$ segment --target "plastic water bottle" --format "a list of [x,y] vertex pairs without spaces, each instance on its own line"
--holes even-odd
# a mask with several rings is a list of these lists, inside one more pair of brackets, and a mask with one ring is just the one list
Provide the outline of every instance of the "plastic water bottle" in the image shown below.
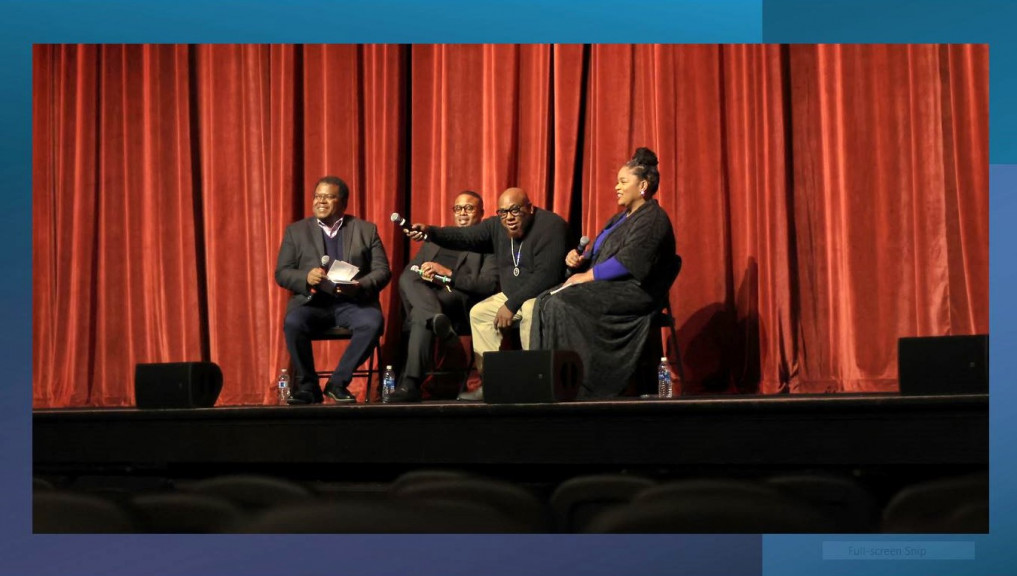
[[385,403],[389,402],[390,397],[396,386],[396,380],[395,373],[391,365],[387,365],[383,374],[382,387],[382,401]]
[[673,398],[673,391],[670,367],[666,356],[661,358],[658,368],[658,398]]
[[277,380],[278,399],[278,404],[285,405],[291,394],[290,385],[290,378],[287,369],[283,368]]

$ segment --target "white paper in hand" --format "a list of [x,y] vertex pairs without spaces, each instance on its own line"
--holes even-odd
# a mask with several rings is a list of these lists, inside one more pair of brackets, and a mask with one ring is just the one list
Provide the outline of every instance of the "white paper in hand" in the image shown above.
[[327,274],[328,279],[334,283],[338,284],[347,283],[351,283],[352,280],[359,271],[358,267],[347,262],[339,260],[334,260]]

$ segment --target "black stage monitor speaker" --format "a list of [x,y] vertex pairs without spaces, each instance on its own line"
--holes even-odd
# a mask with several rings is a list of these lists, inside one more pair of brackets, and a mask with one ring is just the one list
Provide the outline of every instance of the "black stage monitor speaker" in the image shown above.
[[532,403],[546,403],[571,401],[576,398],[583,375],[582,361],[574,351],[535,350],[531,351],[506,351],[485,353],[483,383],[485,403],[497,404]]
[[135,399],[137,408],[183,408],[210,407],[214,405],[222,388],[222,373],[217,364],[209,362],[180,362],[170,363],[137,364],[135,371]]
[[989,348],[988,335],[966,335],[964,336],[904,337],[898,340],[898,376],[901,394],[952,394],[989,393]]

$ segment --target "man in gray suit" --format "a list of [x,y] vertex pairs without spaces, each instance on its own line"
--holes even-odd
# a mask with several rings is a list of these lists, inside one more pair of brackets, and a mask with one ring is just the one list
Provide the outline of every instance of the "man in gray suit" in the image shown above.
[[[498,291],[498,274],[493,255],[447,249],[426,241],[416,256],[404,270],[398,281],[400,294],[410,326],[406,364],[400,384],[389,398],[389,402],[415,402],[420,400],[420,385],[425,370],[431,361],[432,334],[447,342],[456,336],[453,325],[468,326],[470,307]],[[453,217],[457,227],[466,227],[479,223],[484,217],[483,199],[475,192],[468,190],[456,196],[453,206]]]
[[[354,369],[368,358],[383,330],[383,317],[377,295],[389,282],[391,274],[387,257],[375,225],[345,213],[350,190],[342,179],[328,175],[317,182],[314,191],[313,216],[291,224],[286,228],[278,256],[275,277],[277,283],[292,292],[284,323],[284,332],[288,349],[295,365],[296,379],[289,404],[322,403],[323,397],[316,374],[310,337],[313,333],[336,326],[350,329],[353,337],[326,385],[324,393],[337,402],[355,402],[355,398],[347,389]],[[328,280],[321,258],[327,255],[330,261],[343,260],[360,268],[352,283],[336,284]]]

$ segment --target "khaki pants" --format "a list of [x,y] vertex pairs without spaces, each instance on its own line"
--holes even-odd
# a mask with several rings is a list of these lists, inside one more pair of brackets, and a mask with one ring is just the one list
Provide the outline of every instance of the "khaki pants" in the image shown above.
[[[470,312],[470,319],[474,351],[477,357],[477,364],[478,372],[483,372],[483,363],[482,359],[485,352],[495,352],[499,350],[502,342],[502,332],[494,326],[494,320],[498,311],[507,301],[507,297],[504,293],[500,292],[474,305]],[[514,316],[513,321],[518,323],[522,348],[529,351],[530,343],[530,333],[535,297],[524,302]]]

